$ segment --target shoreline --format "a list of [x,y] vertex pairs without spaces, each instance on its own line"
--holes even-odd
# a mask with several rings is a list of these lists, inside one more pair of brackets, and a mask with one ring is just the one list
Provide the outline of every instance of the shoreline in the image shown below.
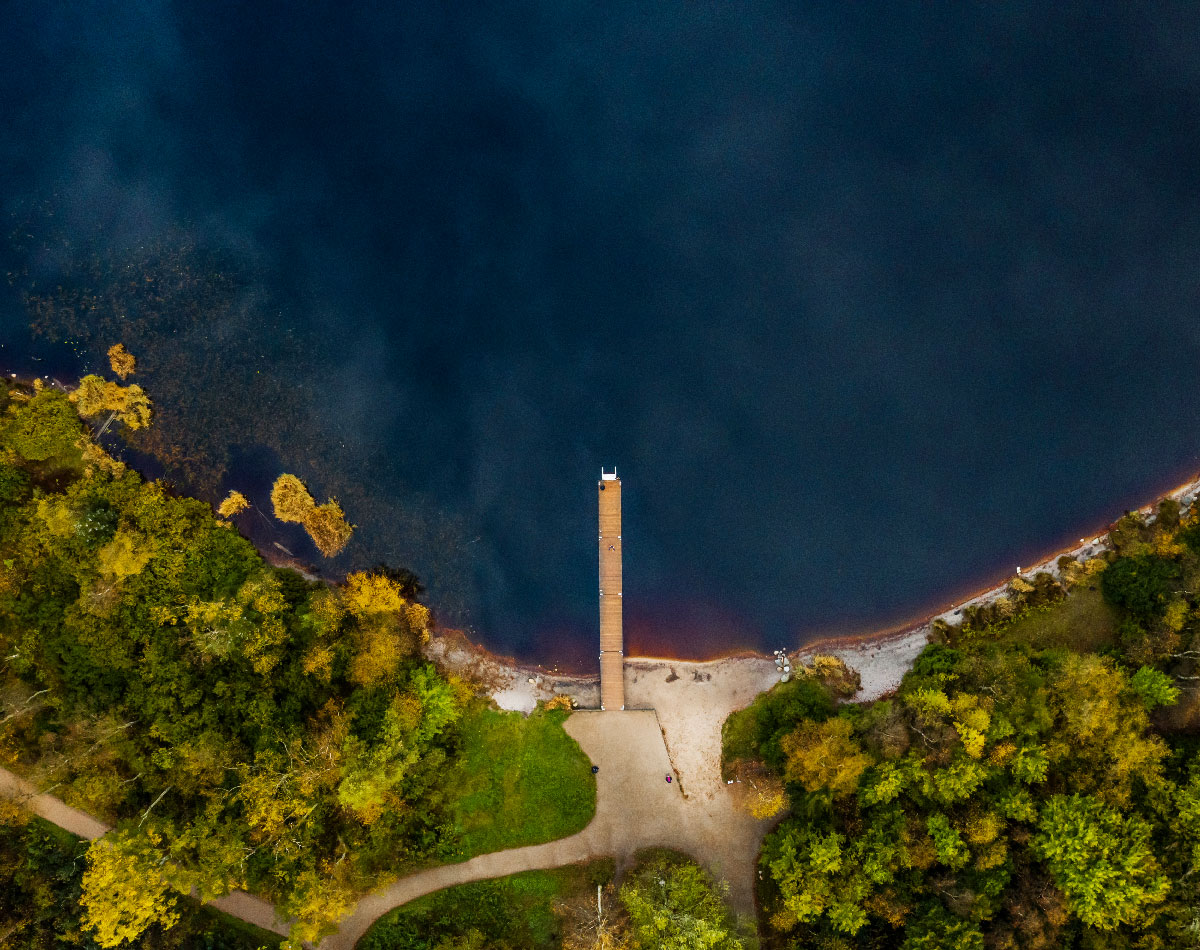
[[[1108,549],[1108,534],[1119,518],[1105,524],[1075,545],[1066,545],[1047,554],[1041,554],[1030,566],[1020,565],[1018,572],[1005,574],[1001,580],[989,583],[939,604],[929,611],[884,627],[846,634],[825,633],[787,651],[790,656],[809,656],[820,651],[836,655],[874,650],[908,639],[921,631],[927,632],[936,620],[954,621],[966,607],[988,602],[1003,594],[1014,575],[1029,576],[1044,571],[1058,577],[1057,560],[1062,557],[1092,557]],[[464,639],[482,654],[515,670],[521,670],[534,677],[569,679],[598,677],[598,673],[560,673],[555,666],[498,654],[472,640],[461,630],[453,630],[454,637]],[[626,655],[626,661],[639,660],[695,666],[739,659],[772,659],[766,654],[747,647],[738,647],[701,658],[668,657],[648,654]],[[1190,478],[1136,508],[1127,509],[1125,514],[1151,514],[1161,501],[1172,498],[1181,502],[1182,508],[1187,509],[1200,495],[1200,471]]]
[[[966,607],[986,603],[1003,594],[1013,575],[1005,575],[1003,579],[938,605],[931,611],[886,627],[845,634],[817,634],[815,638],[787,651],[789,656],[804,657],[823,652],[838,656],[850,663],[850,655],[861,661],[866,654],[876,656],[881,649],[901,649],[919,635],[926,637],[936,620],[954,623]],[[537,686],[547,682],[578,684],[599,679],[599,673],[559,673],[558,667],[497,654],[481,644],[473,642],[462,630],[449,628],[433,637],[435,641],[446,640],[447,644],[432,650],[432,655],[461,655],[464,643],[479,664],[526,674],[527,685]],[[1106,524],[1090,538],[1038,557],[1031,567],[1019,566],[1016,573],[1025,576],[1045,571],[1057,577],[1059,573],[1057,562],[1061,557],[1092,557],[1108,549],[1108,537],[1115,520]],[[635,661],[696,667],[720,664],[728,661],[772,659],[765,654],[743,646],[699,659],[645,655],[626,656],[627,665]],[[1177,499],[1185,510],[1200,496],[1200,477],[1200,472],[1127,513],[1149,514],[1165,499]],[[275,566],[295,570],[310,581],[336,582],[315,572],[314,568],[293,555],[285,555],[256,546],[264,561]],[[50,385],[67,393],[68,387],[53,377],[29,377],[9,372],[8,379],[31,389],[35,379],[48,380]]]
[[[975,588],[961,600],[957,597],[940,603],[930,612],[922,611],[914,617],[879,629],[871,629],[860,633],[820,635],[800,649],[821,644],[844,644],[862,641],[882,641],[908,633],[939,618],[944,619],[969,605],[983,602],[985,598],[1003,591],[1014,574],[1009,574],[1006,579]],[[1085,534],[1092,536],[1080,539],[1080,543],[1064,546],[1047,555],[1039,555],[1030,567],[1019,566],[1019,572],[1023,577],[1044,570],[1057,574],[1057,560],[1064,556],[1077,556],[1092,548],[1107,549],[1107,536],[1119,518]],[[1124,514],[1151,514],[1160,502],[1169,498],[1178,499],[1185,510],[1200,494],[1200,471],[1190,479],[1156,496],[1153,500],[1138,507],[1127,509]]]
[[[538,702],[561,694],[570,696],[579,708],[599,707],[599,673],[561,673],[495,653],[473,641],[461,630],[449,630],[435,634],[424,650],[426,657],[482,685],[502,709],[531,713]],[[821,637],[787,652],[792,659],[804,659],[819,653],[837,656],[860,674],[861,687],[852,702],[868,702],[894,691],[927,642],[935,621],[957,622],[966,608],[987,603],[1005,594],[1011,578],[973,592],[915,621],[863,634]],[[752,650],[738,649],[715,657],[692,659],[637,655],[625,657],[627,693],[634,697],[639,691],[629,687],[648,673],[669,669],[668,684],[682,678],[679,671],[691,674],[688,680],[707,683],[716,677],[718,688],[763,691],[778,681],[772,657]],[[1033,565],[1020,567],[1019,576],[1026,577],[1044,572],[1059,577],[1059,558],[1089,559],[1110,550],[1109,535],[1115,520],[1094,536],[1040,557]],[[1200,497],[1200,474],[1160,495],[1128,513],[1151,514],[1162,500],[1176,499],[1186,511]]]

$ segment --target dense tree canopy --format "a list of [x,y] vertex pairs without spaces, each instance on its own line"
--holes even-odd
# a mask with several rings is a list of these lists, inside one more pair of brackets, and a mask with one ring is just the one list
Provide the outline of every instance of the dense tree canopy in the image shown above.
[[1164,950],[1200,946],[1196,789],[1200,788],[1200,763],[1190,731],[1196,723],[1197,606],[1200,602],[1200,519],[1168,502],[1154,519],[1129,517],[1114,530],[1115,551],[1085,564],[1065,560],[1058,574],[1015,579],[1004,598],[968,610],[961,626],[936,625],[937,642],[927,646],[895,695],[864,706],[833,707],[831,693],[822,702],[819,676],[775,687],[725,725],[726,758],[732,771],[758,764],[785,781],[793,813],[767,838],[761,860],[768,946],[821,950],[947,948],[982,950]]
[[[429,611],[409,597],[419,586],[408,573],[384,571],[351,575],[345,586],[331,587],[264,563],[251,544],[205,505],[127,471],[86,461],[79,417],[62,393],[5,394],[0,427],[0,762],[118,826],[119,831],[91,847],[80,886],[83,928],[99,946],[118,946],[150,927],[170,923],[177,891],[212,898],[239,886],[260,893],[296,919],[295,938],[316,939],[366,889],[404,869],[461,856],[461,817],[447,779],[461,747],[460,724],[479,719],[481,703],[467,684],[441,673],[420,657],[431,623]],[[564,797],[561,808],[590,813],[595,787],[584,764],[570,763],[590,781]],[[520,777],[509,793],[524,794]]]
[[[84,923],[94,923],[112,937],[121,914],[130,925],[138,905],[124,898],[126,889],[144,897],[145,881],[120,880],[120,903],[101,900],[82,902],[85,887],[115,880],[103,866],[97,879],[88,858],[90,845],[0,800],[0,945],[7,950],[96,950],[106,945],[95,928]],[[223,918],[215,911],[180,896],[170,911],[149,922],[135,937],[118,945],[133,950],[261,950],[279,943],[275,936]],[[94,907],[95,915],[84,918]]]

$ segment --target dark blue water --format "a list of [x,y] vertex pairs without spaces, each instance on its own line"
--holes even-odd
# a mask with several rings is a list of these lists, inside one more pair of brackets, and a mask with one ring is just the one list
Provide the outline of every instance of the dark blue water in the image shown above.
[[[0,41],[0,173],[8,213],[47,201],[59,232],[125,249],[181,232],[253,274],[235,317],[179,340],[181,366],[201,346],[241,359],[261,353],[265,371],[287,379],[306,432],[291,461],[320,491],[350,473],[363,490],[353,563],[403,562],[425,577],[432,601],[494,648],[542,660],[590,655],[595,627],[594,481],[602,464],[618,466],[625,484],[627,608],[632,646],[693,656],[739,645],[773,646],[902,620],[1102,524],[1200,468],[1200,32],[1191,3],[881,4],[526,0],[502,4],[22,4],[8,10]],[[0,308],[6,366],[25,358],[23,312],[15,289]],[[320,365],[291,368],[276,351],[284,331],[295,331]],[[20,251],[43,284],[65,263],[61,251]],[[261,495],[267,474],[247,466],[241,474]],[[82,360],[95,366],[103,341],[91,341]],[[235,445],[232,458],[254,458],[254,445]]]

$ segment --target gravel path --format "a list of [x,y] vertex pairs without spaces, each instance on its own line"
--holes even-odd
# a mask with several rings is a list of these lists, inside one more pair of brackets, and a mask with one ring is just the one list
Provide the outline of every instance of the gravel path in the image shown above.
[[[740,912],[753,913],[752,877],[761,838],[771,823],[756,821],[733,806],[733,795],[716,776],[675,771],[664,738],[664,725],[653,710],[575,711],[564,726],[598,768],[597,813],[582,832],[552,842],[479,856],[465,863],[443,866],[408,876],[364,898],[340,925],[339,932],[323,941],[319,950],[350,950],[375,920],[393,908],[445,887],[532,870],[559,867],[605,856],[615,856],[619,867],[629,866],[636,851],[657,845],[687,852],[731,884],[730,899]],[[635,685],[627,671],[627,688]],[[715,736],[719,760],[719,726]]]
[[[532,870],[554,868],[611,855],[625,868],[639,849],[660,846],[686,852],[728,884],[730,904],[741,913],[753,914],[753,884],[759,845],[771,821],[757,821],[735,806],[741,789],[727,786],[720,778],[720,728],[730,711],[742,707],[778,679],[773,663],[763,658],[739,657],[707,662],[630,659],[625,670],[627,704],[640,708],[615,711],[576,710],[564,726],[598,770],[596,813],[589,825],[577,834],[551,842],[493,853],[409,875],[363,898],[340,924],[339,932],[323,940],[319,950],[350,950],[381,915],[418,897],[450,886]],[[36,814],[88,840],[104,835],[109,826],[49,795],[39,794],[26,781],[0,769],[0,795],[21,800]],[[284,936],[288,925],[277,922],[272,904],[243,892],[235,892],[212,903],[222,911]],[[912,660],[908,655],[916,644],[899,649],[874,644],[874,657],[854,657],[863,666],[887,669],[878,686],[897,678]]]
[[[55,796],[38,793],[31,783],[0,767],[0,795],[19,802],[40,817],[78,836],[90,840],[103,836],[112,827],[67,804]],[[232,916],[282,936],[288,935],[288,925],[277,922],[274,906],[268,902],[242,891],[236,891],[210,902],[212,906]]]

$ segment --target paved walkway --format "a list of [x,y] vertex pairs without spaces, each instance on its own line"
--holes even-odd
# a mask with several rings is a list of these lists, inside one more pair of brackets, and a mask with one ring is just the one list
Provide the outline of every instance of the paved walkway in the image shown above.
[[[620,868],[628,866],[636,852],[647,847],[668,847],[689,854],[730,886],[729,898],[735,910],[752,914],[755,865],[761,838],[771,822],[756,821],[734,806],[737,789],[730,789],[719,779],[720,724],[730,710],[747,703],[762,686],[756,677],[735,689],[711,690],[698,664],[666,663],[626,674],[627,702],[658,706],[664,710],[577,711],[568,718],[564,727],[598,768],[596,814],[587,827],[577,834],[545,844],[507,850],[410,875],[363,898],[341,922],[339,932],[323,940],[319,950],[351,950],[372,923],[388,911],[421,896],[450,886],[532,870],[558,867],[605,856],[614,856]],[[107,825],[49,795],[39,794],[25,781],[0,768],[0,795],[21,800],[35,813],[77,835],[93,840],[109,830]],[[241,891],[212,902],[222,911],[284,936],[288,926],[276,922],[273,905]],[[764,663],[763,678],[768,684],[773,672]]]
[[[593,763],[599,766],[596,816],[582,832],[553,842],[483,855],[461,864],[447,865],[410,875],[360,901],[352,913],[341,921],[339,932],[323,940],[319,950],[350,950],[375,920],[392,909],[426,894],[462,883],[510,875],[523,871],[558,867],[605,856],[615,856],[619,866],[627,866],[636,851],[657,845],[687,852],[731,885],[730,898],[738,911],[753,912],[752,880],[759,843],[768,823],[758,822],[733,807],[731,795],[709,797],[689,791],[687,796],[671,764],[657,715],[651,709],[618,711],[575,711],[564,724],[567,732],[576,739]],[[674,778],[670,785],[664,780],[668,773]]]

